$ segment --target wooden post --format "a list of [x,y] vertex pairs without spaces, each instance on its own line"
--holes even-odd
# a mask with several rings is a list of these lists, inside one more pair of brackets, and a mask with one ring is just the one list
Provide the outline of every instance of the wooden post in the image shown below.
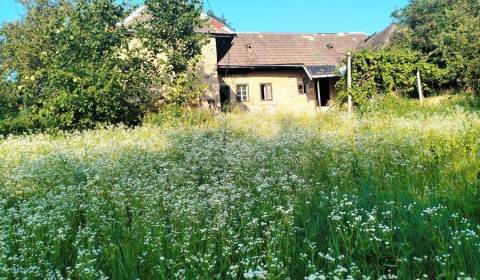
[[348,99],[348,112],[352,112],[353,104],[351,92],[352,82],[352,68],[351,70],[352,64],[352,59],[351,52],[348,52],[347,55],[347,81]]
[[417,70],[416,76],[417,78],[417,87],[419,96],[419,100],[422,102],[424,100],[423,89],[421,79],[421,75],[420,70]]
[[321,80],[317,79],[317,96],[319,109],[321,110],[321,96],[320,81]]

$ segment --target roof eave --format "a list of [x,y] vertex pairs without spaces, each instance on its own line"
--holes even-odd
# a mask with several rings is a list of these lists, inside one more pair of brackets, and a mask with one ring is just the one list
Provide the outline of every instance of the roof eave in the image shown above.
[[232,38],[237,36],[236,33],[231,33],[215,32],[197,32],[199,33],[207,35],[214,37],[225,37]]
[[317,78],[330,78],[337,77],[341,77],[341,75],[332,74],[329,74],[325,75],[312,75],[312,78],[316,79]]
[[294,68],[299,68],[303,69],[311,81],[314,78],[308,70],[304,64],[262,64],[260,65],[218,65],[219,70],[220,69],[230,69],[234,68],[238,69],[259,68],[273,68],[277,67]]

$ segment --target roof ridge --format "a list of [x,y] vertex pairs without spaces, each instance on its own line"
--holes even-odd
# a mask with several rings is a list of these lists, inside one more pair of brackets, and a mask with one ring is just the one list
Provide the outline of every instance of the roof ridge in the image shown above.
[[245,34],[266,35],[323,35],[321,34],[330,35],[342,35],[340,34],[347,35],[369,35],[365,32],[316,32],[318,33],[312,32],[235,32],[238,34]]

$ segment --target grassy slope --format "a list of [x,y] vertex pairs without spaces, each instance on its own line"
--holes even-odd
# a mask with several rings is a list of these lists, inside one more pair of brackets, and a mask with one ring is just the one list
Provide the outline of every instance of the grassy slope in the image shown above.
[[93,131],[75,135],[54,136],[42,135],[9,138],[0,143],[0,278],[53,278],[96,279],[106,276],[116,279],[208,279],[212,278],[321,279],[338,277],[399,279],[463,279],[480,277],[480,118],[478,114],[455,106],[463,102],[451,100],[438,105],[397,104],[396,111],[380,111],[361,116],[333,113],[316,118],[283,116],[233,115],[213,121],[202,127],[179,127],[171,128],[148,126],[130,131],[119,129]]

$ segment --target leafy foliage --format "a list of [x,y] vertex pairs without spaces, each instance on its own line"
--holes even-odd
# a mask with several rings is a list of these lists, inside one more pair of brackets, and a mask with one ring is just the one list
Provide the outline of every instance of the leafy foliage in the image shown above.
[[151,55],[156,61],[160,60],[160,65],[167,66],[163,69],[166,74],[172,76],[178,75],[187,71],[193,59],[197,57],[201,52],[204,40],[204,36],[196,31],[204,22],[201,18],[202,7],[200,0],[146,0],[145,4],[148,10],[150,17],[144,24],[137,27],[137,33],[144,43],[145,47],[149,50]]
[[[153,16],[146,22],[139,23],[140,32],[132,34],[121,24],[127,13],[126,6],[113,0],[23,0],[27,15],[22,20],[4,25],[0,31],[1,38],[0,45],[1,78],[8,86],[15,89],[20,102],[16,104],[16,110],[24,111],[21,115],[30,116],[37,121],[28,127],[39,129],[57,128],[62,129],[85,129],[103,125],[123,123],[129,125],[135,125],[141,122],[146,111],[152,104],[154,97],[153,85],[168,89],[167,94],[174,93],[169,98],[172,102],[185,103],[201,89],[192,71],[203,44],[203,36],[194,31],[203,22],[200,18],[200,5],[198,1],[160,1],[152,0],[145,2]],[[146,55],[138,55],[138,49],[132,46],[131,41],[137,37],[143,40],[148,51]],[[23,121],[7,121],[12,125]]]
[[144,124],[156,125],[163,126],[171,127],[184,126],[198,126],[203,125],[208,122],[213,120],[211,112],[207,110],[201,109],[192,109],[185,106],[181,106],[174,104],[169,104],[164,106],[157,112],[151,112],[145,115]]
[[[434,94],[436,89],[433,85],[438,86],[442,71],[434,65],[421,60],[417,53],[405,48],[393,48],[375,52],[364,50],[354,54],[352,66],[352,85],[351,94],[355,105],[360,107],[365,106],[376,99],[384,99],[395,95],[406,96],[417,96],[416,83],[416,73],[419,69],[423,76],[424,89],[426,94]],[[346,98],[348,94],[346,86],[346,78],[345,75],[337,85],[339,92],[338,97],[342,103]]]
[[201,17],[202,6],[200,1],[196,0],[146,0],[145,4],[148,11],[148,20],[134,28],[136,37],[141,41],[143,46],[149,51],[146,55],[146,59],[154,62],[153,67],[149,69],[153,80],[155,105],[174,104],[179,106],[184,105],[191,105],[196,102],[204,87],[199,78],[198,58],[206,41],[206,36],[196,31],[206,22]]
[[15,114],[17,110],[16,109],[16,105],[18,101],[15,97],[16,97],[15,90],[13,86],[9,83],[4,82],[0,82],[0,120],[8,116]]
[[31,0],[26,6],[26,18],[22,21],[9,24],[2,28],[3,41],[1,54],[3,74],[15,73],[20,96],[25,110],[39,118],[41,128],[56,127],[62,129],[82,129],[94,127],[98,124],[107,124],[124,123],[133,125],[140,122],[149,98],[145,90],[149,83],[148,77],[142,72],[143,61],[133,58],[119,56],[119,50],[127,47],[127,32],[116,24],[125,16],[124,8],[112,0],[44,1]]
[[405,38],[407,42],[413,50],[418,51],[429,61],[446,70],[445,80],[452,86],[461,88],[468,87],[480,94],[480,51],[480,2],[468,0],[432,0],[428,1],[422,0],[411,0],[406,7],[397,11],[394,15],[400,22],[408,28]]

